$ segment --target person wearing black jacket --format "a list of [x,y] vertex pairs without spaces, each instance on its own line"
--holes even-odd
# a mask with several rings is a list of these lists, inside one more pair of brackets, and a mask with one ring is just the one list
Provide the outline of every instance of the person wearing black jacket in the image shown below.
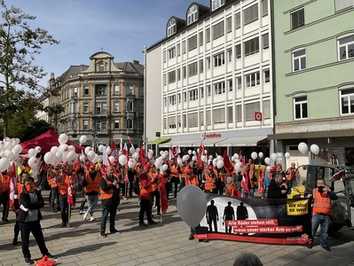
[[34,180],[32,177],[26,177],[23,182],[24,184],[24,189],[20,196],[19,204],[20,206],[18,210],[16,219],[20,226],[21,233],[22,247],[23,256],[24,256],[26,264],[33,264],[29,248],[29,239],[30,233],[32,233],[43,256],[53,257],[48,251],[45,242],[41,226],[40,221],[42,217],[40,210],[44,205],[44,201],[39,190],[36,190]]
[[100,233],[102,237],[107,237],[106,230],[106,225],[109,215],[110,229],[111,234],[118,232],[115,227],[115,220],[117,211],[120,201],[120,197],[119,182],[113,174],[113,170],[111,169],[106,177],[103,177],[100,184],[101,193],[100,197],[102,206],[102,215],[101,222]]

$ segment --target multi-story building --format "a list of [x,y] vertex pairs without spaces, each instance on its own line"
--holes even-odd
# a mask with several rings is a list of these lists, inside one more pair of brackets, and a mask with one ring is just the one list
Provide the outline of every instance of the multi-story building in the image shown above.
[[58,78],[51,77],[50,84],[51,97],[49,99],[49,105],[54,109],[51,113],[50,122],[57,125],[59,133],[65,132],[73,139],[77,139],[82,135],[87,135],[91,144],[102,144],[118,143],[122,140],[126,142],[129,136],[134,144],[140,144],[142,140],[143,128],[144,100],[143,81],[144,67],[138,61],[117,63],[113,61],[113,56],[106,52],[101,51],[96,53],[91,56],[89,65],[77,65],[71,66]]
[[[269,4],[267,0],[210,0],[210,8],[194,2],[189,6],[184,19],[171,16],[166,25],[166,36],[163,40],[148,48],[146,57],[147,77],[147,95],[154,93],[154,97],[147,97],[147,133],[148,141],[153,141],[155,137],[155,132],[160,132],[162,137],[172,139],[164,146],[177,145],[188,147],[200,145],[202,138],[206,146],[235,147],[254,147],[273,133],[272,96],[272,76],[271,37]],[[149,112],[157,113],[149,116]]]
[[276,115],[275,136],[278,140],[278,147],[284,151],[288,151],[298,160],[297,144],[303,140],[309,144],[318,144],[321,149],[320,158],[327,160],[336,156],[340,164],[354,165],[354,0],[303,0],[299,1],[287,0],[273,0],[274,26],[274,59],[276,102]]

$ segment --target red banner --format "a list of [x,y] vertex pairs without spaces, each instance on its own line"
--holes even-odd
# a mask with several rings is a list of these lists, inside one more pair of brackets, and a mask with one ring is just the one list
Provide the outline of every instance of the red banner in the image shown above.
[[279,234],[294,233],[303,232],[303,226],[301,225],[297,226],[280,226],[260,227],[242,227],[234,226],[233,228],[233,232],[236,233],[268,233]]
[[277,219],[260,219],[256,220],[240,220],[226,221],[226,223],[227,225],[237,227],[237,226],[254,227],[277,226],[278,224],[278,223]]

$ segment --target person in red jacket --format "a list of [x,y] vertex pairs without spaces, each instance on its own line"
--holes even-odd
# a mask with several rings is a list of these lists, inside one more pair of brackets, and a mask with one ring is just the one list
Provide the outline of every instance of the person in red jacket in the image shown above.
[[85,174],[85,177],[83,181],[83,185],[85,192],[86,197],[88,204],[88,208],[87,210],[83,216],[83,220],[86,220],[87,216],[90,215],[90,221],[94,220],[93,214],[98,202],[98,197],[100,190],[100,186],[101,180],[102,178],[100,172],[96,170],[98,169],[92,168]]
[[5,171],[4,173],[0,173],[0,206],[3,205],[2,220],[4,223],[8,223],[9,206],[10,192],[10,182],[11,180],[10,175],[9,177]]

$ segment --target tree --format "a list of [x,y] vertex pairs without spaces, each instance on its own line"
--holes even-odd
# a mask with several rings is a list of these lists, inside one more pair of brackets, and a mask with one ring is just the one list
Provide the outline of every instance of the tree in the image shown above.
[[20,9],[12,6],[8,7],[4,0],[0,0],[0,20],[0,84],[2,85],[0,91],[0,118],[3,119],[5,136],[10,116],[16,111],[20,111],[24,100],[31,96],[35,96],[44,91],[43,87],[39,85],[39,81],[46,75],[42,67],[35,65],[35,57],[41,53],[41,49],[46,45],[51,45],[59,43],[46,30],[39,28],[34,28],[29,24],[37,18],[27,14]]

